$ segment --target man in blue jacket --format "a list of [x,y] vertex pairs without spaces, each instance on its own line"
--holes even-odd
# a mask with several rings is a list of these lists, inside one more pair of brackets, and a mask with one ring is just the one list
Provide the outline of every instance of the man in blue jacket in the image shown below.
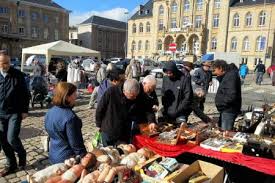
[[7,160],[7,164],[5,168],[0,172],[0,178],[16,171],[17,167],[17,163],[15,155],[15,151],[18,155],[19,159],[19,168],[25,167],[26,163],[26,152],[19,137],[20,130],[21,126],[21,121],[27,117],[29,102],[29,94],[23,73],[20,71],[11,67],[10,66],[10,58],[5,51],[1,51],[0,54],[0,144],[6,156]]

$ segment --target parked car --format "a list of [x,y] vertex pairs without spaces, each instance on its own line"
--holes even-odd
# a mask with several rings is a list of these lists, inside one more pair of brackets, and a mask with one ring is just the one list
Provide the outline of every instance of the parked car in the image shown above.
[[116,67],[125,71],[127,66],[130,64],[130,59],[125,59],[123,60],[122,60],[116,63],[115,64]]
[[[164,62],[160,62],[159,67],[154,69],[150,71],[150,74],[155,76],[157,78],[163,78],[164,74],[163,69],[164,66],[166,61],[162,61]],[[185,66],[179,62],[176,62],[176,65],[178,69],[178,70],[182,71],[180,70]]]
[[111,63],[117,64],[115,63],[122,61],[124,59],[120,58],[112,58],[110,59]]
[[94,71],[95,61],[91,59],[87,59],[83,60],[81,65],[85,71],[92,72]]

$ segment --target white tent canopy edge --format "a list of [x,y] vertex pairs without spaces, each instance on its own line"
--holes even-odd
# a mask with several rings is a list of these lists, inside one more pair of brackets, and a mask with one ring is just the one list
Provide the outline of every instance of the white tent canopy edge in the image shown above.
[[35,46],[27,48],[22,49],[22,59],[21,70],[23,71],[25,60],[26,62],[26,56],[29,54],[34,54],[45,55],[46,59],[46,65],[48,65],[53,55],[54,56],[87,56],[96,57],[101,60],[101,53],[97,51],[78,46],[64,41],[59,41],[53,42]]

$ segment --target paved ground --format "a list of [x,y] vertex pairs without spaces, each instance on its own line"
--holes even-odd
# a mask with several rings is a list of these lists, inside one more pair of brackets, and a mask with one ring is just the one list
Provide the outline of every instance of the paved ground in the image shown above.
[[[42,169],[49,164],[47,157],[47,153],[43,152],[41,141],[41,138],[45,133],[43,121],[47,109],[43,109],[35,108],[30,111],[30,117],[23,122],[20,136],[27,151],[27,155],[28,165],[25,171],[21,171],[14,174],[9,175],[4,178],[0,178],[0,183],[10,182],[11,183],[20,182],[26,179],[26,174],[33,174],[38,170]],[[261,106],[265,102],[265,98],[268,103],[275,102],[275,87],[270,86],[270,80],[266,77],[262,86],[255,85],[252,81],[254,75],[249,75],[249,76],[243,87],[243,106],[245,107],[252,104],[255,106]],[[79,99],[78,105],[75,110],[83,122],[83,126],[82,130],[84,137],[85,142],[89,141],[93,136],[96,130],[94,122],[94,110],[87,110],[88,99],[89,99],[87,95],[83,95],[81,99]],[[214,106],[214,95],[211,93],[207,99],[206,108],[205,106],[206,112],[212,116],[218,114]],[[5,158],[1,152],[0,155],[0,168],[4,167]],[[199,119],[191,115],[190,120],[193,122]]]

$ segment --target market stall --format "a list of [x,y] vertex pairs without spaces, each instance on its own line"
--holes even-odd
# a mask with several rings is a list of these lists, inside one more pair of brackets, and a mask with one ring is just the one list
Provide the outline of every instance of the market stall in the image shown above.
[[82,56],[97,57],[99,60],[101,57],[101,53],[97,51],[78,46],[64,41],[59,41],[53,42],[36,46],[31,47],[22,49],[22,59],[21,70],[23,70],[25,61],[26,61],[26,56],[35,54],[40,55],[45,55],[46,59],[46,64],[47,66],[50,62],[52,57],[55,56]]

